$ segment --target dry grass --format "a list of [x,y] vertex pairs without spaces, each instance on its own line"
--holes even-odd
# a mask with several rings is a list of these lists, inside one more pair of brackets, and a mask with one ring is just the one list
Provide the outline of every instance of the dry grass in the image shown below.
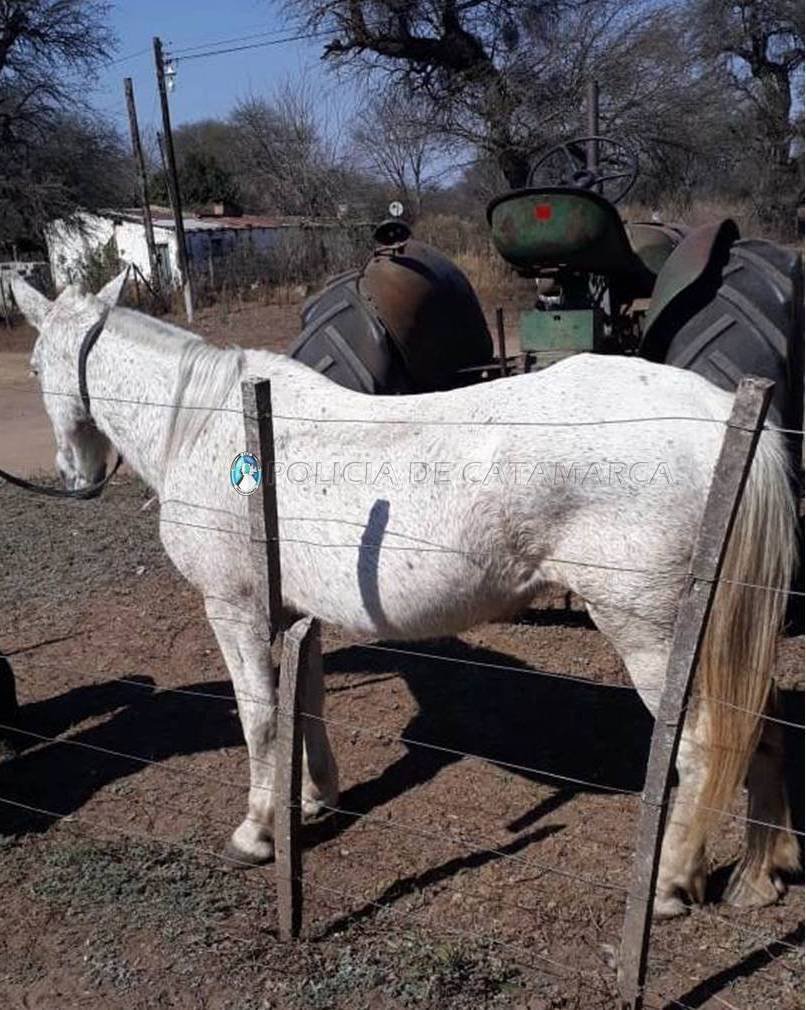
[[489,249],[482,251],[470,251],[456,255],[453,260],[467,276],[480,298],[488,299],[494,296],[516,296],[522,292],[525,284],[493,249]]
[[766,230],[760,222],[751,201],[730,201],[713,198],[711,199],[699,199],[693,202],[683,200],[663,202],[656,206],[650,206],[637,203],[627,203],[620,208],[622,216],[625,220],[638,221],[650,221],[655,213],[660,221],[671,223],[681,223],[691,228],[714,223],[729,217],[736,222],[743,237],[765,238],[774,241],[781,241],[780,236]]

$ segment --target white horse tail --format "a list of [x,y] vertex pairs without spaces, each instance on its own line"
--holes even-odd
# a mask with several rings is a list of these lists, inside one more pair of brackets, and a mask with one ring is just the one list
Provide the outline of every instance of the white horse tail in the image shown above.
[[[729,810],[737,788],[744,780],[760,736],[763,713],[769,700],[777,640],[781,632],[796,559],[796,512],[788,475],[788,464],[782,438],[771,432],[762,434],[735,523],[703,643],[698,672],[698,689],[704,697],[700,710],[702,739],[708,746],[706,777],[691,827],[696,841],[702,844],[721,811]],[[765,845],[774,848],[779,831],[767,831]]]

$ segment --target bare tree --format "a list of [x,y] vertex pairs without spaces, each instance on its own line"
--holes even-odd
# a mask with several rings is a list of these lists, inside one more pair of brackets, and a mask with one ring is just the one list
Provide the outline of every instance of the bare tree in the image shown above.
[[20,141],[28,128],[42,129],[50,115],[74,101],[76,80],[89,78],[114,48],[114,38],[103,23],[111,5],[100,0],[1,0],[0,5],[0,138],[6,145]]
[[307,80],[285,81],[269,98],[251,96],[238,102],[229,119],[235,130],[236,149],[245,188],[254,201],[286,214],[302,215],[313,218],[338,216],[341,165],[336,134],[326,135],[321,126],[313,90]]
[[524,92],[519,83],[519,71],[545,51],[545,35],[562,11],[582,6],[586,0],[516,0],[506,3],[496,0],[421,0],[402,3],[398,0],[296,0],[296,6],[306,25],[319,31],[332,29],[332,37],[323,50],[325,58],[360,69],[383,69],[396,84],[402,83],[423,102],[428,102],[436,126],[453,139],[478,145],[493,154],[511,185],[521,185],[527,177],[535,139],[525,134],[518,119]]
[[351,140],[360,165],[385,181],[403,202],[409,212],[415,217],[420,216],[424,196],[438,156],[446,144],[434,134],[429,124],[421,118],[422,107],[404,92],[389,90],[368,100],[355,118]]
[[[703,107],[708,75],[696,62],[686,18],[678,3],[648,6],[643,0],[466,0],[415,0],[405,3],[394,0],[295,0],[308,25],[333,33],[324,48],[325,59],[367,76],[393,94],[396,103],[404,91],[411,96],[409,107],[418,109],[418,119],[427,123],[429,133],[493,159],[510,186],[524,186],[536,156],[561,138],[585,132],[584,93],[589,78],[600,77],[607,102],[602,122],[639,140],[642,151],[656,163],[688,148],[688,137],[681,142],[680,110]],[[642,133],[635,128],[642,122],[649,128]]]

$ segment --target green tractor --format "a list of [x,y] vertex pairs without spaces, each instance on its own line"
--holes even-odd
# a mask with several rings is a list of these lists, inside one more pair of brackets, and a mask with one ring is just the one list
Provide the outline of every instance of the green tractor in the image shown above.
[[489,204],[487,215],[496,249],[521,276],[535,281],[535,307],[521,314],[519,330],[524,369],[542,367],[578,352],[633,354],[696,371],[723,388],[733,389],[743,374],[765,375],[777,383],[769,419],[785,427],[802,428],[803,331],[799,322],[802,310],[802,261],[796,252],[766,241],[740,238],[737,226],[729,219],[694,229],[652,221],[624,222],[616,207],[637,181],[638,159],[621,144],[604,136],[580,137],[553,148],[533,166],[529,187],[503,194]]
[[[495,247],[512,268],[535,284],[535,306],[520,315],[520,355],[508,359],[502,333],[496,353],[481,306],[471,285],[455,264],[438,250],[415,239],[402,219],[387,220],[376,231],[376,250],[364,264],[333,279],[303,306],[301,335],[288,353],[343,385],[371,394],[414,393],[448,388],[549,365],[570,354],[585,352],[635,355],[698,372],[718,386],[732,391],[744,374],[762,375],[776,382],[769,421],[793,430],[803,427],[802,260],[796,251],[766,241],[741,238],[736,224],[729,219],[694,229],[654,221],[624,222],[616,208],[638,176],[638,158],[623,145],[603,136],[575,138],[552,149],[533,166],[528,187],[504,193],[489,204],[487,215]],[[793,435],[793,456],[799,460],[798,435]]]

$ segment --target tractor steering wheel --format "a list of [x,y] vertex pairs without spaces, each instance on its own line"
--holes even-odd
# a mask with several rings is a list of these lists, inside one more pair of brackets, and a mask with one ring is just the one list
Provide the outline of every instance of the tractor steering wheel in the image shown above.
[[[534,163],[528,178],[528,186],[554,186],[574,188],[597,192],[614,204],[624,198],[636,181],[639,170],[638,156],[619,142],[605,136],[576,137],[551,149]],[[595,150],[595,164],[591,164],[589,157]]]

